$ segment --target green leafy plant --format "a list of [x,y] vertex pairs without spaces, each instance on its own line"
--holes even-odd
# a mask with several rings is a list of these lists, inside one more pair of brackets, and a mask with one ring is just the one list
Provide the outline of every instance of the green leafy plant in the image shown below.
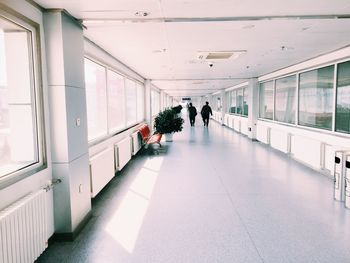
[[174,109],[166,109],[158,114],[155,119],[154,123],[154,127],[158,133],[164,134],[167,133],[179,132],[182,131],[183,127],[184,120],[180,117],[178,115]]

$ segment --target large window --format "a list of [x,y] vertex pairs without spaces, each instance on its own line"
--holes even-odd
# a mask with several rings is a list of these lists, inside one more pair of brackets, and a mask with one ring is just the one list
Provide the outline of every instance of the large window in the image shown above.
[[287,123],[295,123],[296,99],[296,75],[287,77],[276,80],[275,101],[275,120]]
[[338,65],[337,88],[337,93],[336,114],[336,131],[350,133],[350,61],[346,62]]
[[331,130],[332,128],[333,97],[334,66],[334,65],[314,70],[300,74],[299,87],[299,124],[311,127],[326,129]]
[[145,108],[144,101],[144,90],[143,86],[138,83],[136,84],[137,92],[137,120],[138,122],[142,122],[144,119],[144,106]]
[[[87,103],[88,135],[88,140],[91,141],[102,138],[109,135],[112,135],[137,123],[137,121],[143,121],[144,117],[144,87],[133,80],[125,77],[89,59],[85,59],[85,80]],[[139,101],[142,105],[138,105]]]
[[247,87],[243,87],[245,88],[240,88],[230,91],[226,94],[227,98],[227,108],[229,113],[234,114],[245,116],[248,116],[248,96]]
[[137,121],[137,98],[136,85],[135,81],[129,80],[131,79],[126,79],[126,86],[125,84],[126,90],[126,113],[127,125],[129,126],[135,124]]
[[160,94],[157,90],[153,89],[151,91],[151,112],[152,116],[154,116],[160,112]]
[[39,105],[39,78],[37,78],[36,69],[39,67],[33,62],[36,56],[35,37],[35,29],[25,23],[17,24],[0,15],[0,182],[12,178],[10,175],[18,171],[25,171],[30,170],[43,164],[43,151],[41,142],[43,137]]
[[238,89],[237,92],[236,99],[237,103],[236,114],[242,115],[243,113],[243,89]]
[[107,77],[108,95],[108,114],[109,132],[112,133],[116,131],[120,130],[126,127],[124,97],[125,97],[124,86],[124,77],[108,69]]
[[268,81],[270,82],[261,83],[259,89],[259,117],[262,118],[269,119],[273,120],[273,103],[274,105],[273,98],[274,82],[272,81]]
[[88,139],[89,141],[107,134],[107,105],[106,82],[106,69],[102,66],[87,59],[85,59],[85,80],[86,92],[87,108],[88,130]]
[[236,99],[236,90],[234,90],[230,92],[229,101],[229,113],[236,113],[236,107],[237,109],[236,102],[237,104]]
[[243,114],[244,116],[248,116],[248,88],[244,88],[243,91]]

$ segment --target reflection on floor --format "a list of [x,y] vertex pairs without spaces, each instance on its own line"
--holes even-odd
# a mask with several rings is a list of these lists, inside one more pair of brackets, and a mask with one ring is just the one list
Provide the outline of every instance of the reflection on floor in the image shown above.
[[215,123],[211,122],[208,129],[199,123],[194,127],[185,126],[184,131],[174,135],[174,142],[167,144],[167,151],[153,156],[147,155],[139,155],[130,162],[93,201],[93,217],[75,241],[52,244],[37,262],[84,262],[158,263],[250,262],[333,262],[342,263],[350,262],[350,210],[345,210],[341,204],[333,200],[332,180],[299,164],[285,155],[247,138]]

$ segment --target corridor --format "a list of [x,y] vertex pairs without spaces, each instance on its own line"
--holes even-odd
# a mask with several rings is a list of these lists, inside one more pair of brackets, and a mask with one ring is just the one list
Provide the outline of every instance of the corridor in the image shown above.
[[228,128],[211,121],[208,128],[203,127],[199,117],[195,127],[190,127],[187,119],[183,131],[174,135],[174,142],[164,143],[159,155],[150,155],[145,152],[139,153],[105,188],[93,201],[92,218],[74,242],[54,242],[43,254],[37,262],[84,262],[145,263],[264,262],[332,262],[343,263],[350,262],[350,211],[344,209],[340,203],[333,200],[332,180],[298,163],[291,158],[258,142],[254,142]]

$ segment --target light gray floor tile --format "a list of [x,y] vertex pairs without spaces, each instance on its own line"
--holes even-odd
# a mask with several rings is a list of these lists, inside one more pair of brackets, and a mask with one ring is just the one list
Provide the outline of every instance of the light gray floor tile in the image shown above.
[[183,132],[174,135],[174,142],[170,143],[162,142],[163,146],[159,155],[149,155],[145,152],[135,157],[110,183],[93,201],[93,217],[74,242],[53,243],[37,262],[76,262],[151,263],[242,262],[323,262],[350,263],[350,212],[332,198],[332,180],[298,163],[289,157],[258,142],[254,142],[230,129],[213,122],[205,129],[198,120],[196,127],[185,126]]

